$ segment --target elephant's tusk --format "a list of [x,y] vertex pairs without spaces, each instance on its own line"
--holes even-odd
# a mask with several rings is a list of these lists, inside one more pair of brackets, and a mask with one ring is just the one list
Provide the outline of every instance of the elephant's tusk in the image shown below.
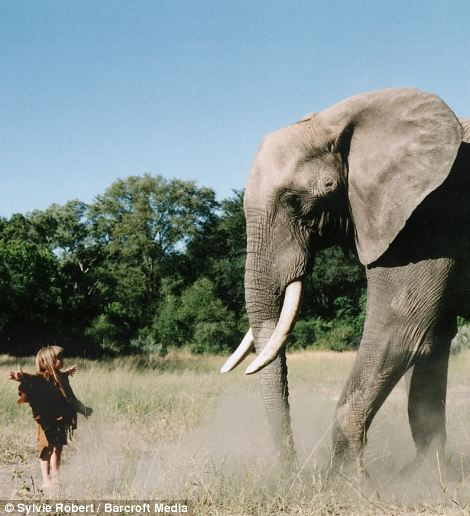
[[296,319],[300,305],[302,289],[302,281],[298,281],[289,284],[285,292],[284,302],[278,322],[274,331],[268,342],[262,351],[246,370],[244,374],[252,374],[257,372],[275,359],[282,348],[295,324]]
[[242,341],[238,347],[235,351],[224,364],[220,371],[221,373],[225,373],[230,371],[240,364],[253,348],[254,341],[252,332],[251,327],[246,334]]

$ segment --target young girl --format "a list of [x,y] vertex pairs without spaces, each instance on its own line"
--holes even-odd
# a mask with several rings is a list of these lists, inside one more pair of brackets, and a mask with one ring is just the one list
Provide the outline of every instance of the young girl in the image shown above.
[[92,414],[92,409],[84,405],[75,396],[69,382],[69,376],[73,376],[77,370],[75,365],[63,371],[63,348],[56,346],[48,346],[40,349],[36,357],[36,374],[30,374],[20,371],[10,373],[10,378],[20,382],[19,391],[20,398],[18,403],[28,402],[32,409],[34,418],[38,424],[38,452],[40,460],[43,483],[43,488],[47,489],[52,487],[59,481],[60,463],[63,445],[67,444],[67,433],[70,437],[77,424],[77,412],[87,417]]

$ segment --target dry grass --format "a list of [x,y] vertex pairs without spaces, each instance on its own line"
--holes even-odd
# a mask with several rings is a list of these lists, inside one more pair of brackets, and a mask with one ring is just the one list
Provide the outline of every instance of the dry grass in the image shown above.
[[[398,472],[413,456],[413,447],[406,417],[406,393],[403,385],[397,386],[372,425],[366,452],[367,467],[373,481],[362,487],[345,478],[338,483],[329,479],[330,428],[336,401],[354,360],[354,353],[304,352],[289,356],[292,417],[297,448],[302,468],[300,475],[284,478],[279,475],[264,418],[256,377],[243,376],[243,367],[226,376],[217,373],[224,360],[219,357],[195,357],[182,352],[148,360],[122,359],[109,362],[78,361],[79,369],[71,384],[79,397],[96,411],[88,421],[80,417],[78,431],[64,451],[62,498],[77,499],[166,499],[188,499],[196,514],[463,514],[470,499],[470,485],[466,477],[470,471],[470,405],[468,401],[470,390],[470,353],[454,356],[451,363],[448,410],[448,461],[440,470],[424,471],[414,483],[402,482]],[[29,407],[16,405],[16,385],[8,379],[8,372],[18,364],[16,359],[4,356],[0,360],[1,427],[0,432],[0,498],[41,497],[36,487],[39,483],[39,470],[35,453],[35,430]],[[32,359],[21,362],[26,371],[34,369]]]

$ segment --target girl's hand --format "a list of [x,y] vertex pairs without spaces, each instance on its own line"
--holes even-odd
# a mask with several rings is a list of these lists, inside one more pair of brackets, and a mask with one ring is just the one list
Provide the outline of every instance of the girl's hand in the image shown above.
[[67,374],[70,376],[73,376],[75,373],[77,369],[77,365],[76,364],[68,368],[63,372]]
[[23,379],[23,374],[21,370],[19,371],[14,371],[10,372],[10,378],[11,380],[20,381]]

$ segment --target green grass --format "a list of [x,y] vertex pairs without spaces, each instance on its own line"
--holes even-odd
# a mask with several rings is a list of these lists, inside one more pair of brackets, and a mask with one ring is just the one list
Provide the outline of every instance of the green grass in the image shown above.
[[[470,498],[467,475],[470,471],[470,377],[470,352],[452,356],[449,379],[448,424],[448,464],[438,479],[430,473],[412,484],[400,482],[399,469],[413,458],[413,447],[406,416],[406,394],[403,382],[395,389],[372,425],[367,446],[366,459],[368,469],[374,482],[365,489],[345,479],[340,486],[327,477],[330,448],[330,429],[335,405],[354,360],[354,353],[304,352],[292,354],[288,357],[293,427],[302,470],[299,476],[280,478],[264,416],[256,377],[243,376],[244,365],[226,376],[218,373],[224,357],[195,356],[180,351],[164,357],[118,359],[103,362],[67,359],[65,366],[78,362],[78,372],[70,381],[78,397],[96,411],[88,421],[81,417],[75,437],[64,450],[62,474],[63,478],[61,497],[70,499],[111,498],[188,499],[197,514],[461,514]],[[17,359],[5,356],[0,358],[0,419],[0,499],[43,496],[38,490],[39,470],[35,453],[35,426],[28,406],[16,404],[17,383],[8,380],[8,372],[16,367]],[[23,359],[20,364],[28,371],[33,371],[33,359]]]

